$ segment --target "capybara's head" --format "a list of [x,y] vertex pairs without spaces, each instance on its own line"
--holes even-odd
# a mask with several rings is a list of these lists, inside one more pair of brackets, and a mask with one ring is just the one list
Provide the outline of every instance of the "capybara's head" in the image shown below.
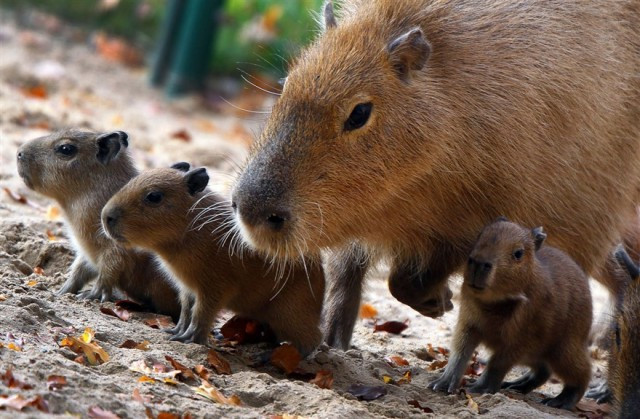
[[88,189],[94,191],[100,186],[95,183],[105,181],[103,174],[109,174],[123,166],[129,167],[131,163],[130,158],[125,151],[128,146],[128,135],[121,131],[108,132],[102,134],[72,130],[65,130],[46,136],[37,138],[27,142],[18,149],[17,156],[18,171],[27,186],[36,191],[54,199],[63,199],[67,196],[79,193],[85,193]]
[[[373,223],[386,223],[374,214],[382,208],[390,208],[398,198],[410,200],[398,187],[409,184],[422,173],[430,171],[428,160],[437,160],[438,144],[424,144],[429,119],[438,118],[439,113],[420,106],[425,97],[416,91],[417,75],[429,62],[431,47],[417,23],[397,15],[393,2],[379,2],[379,7],[363,10],[356,20],[346,16],[336,23],[330,1],[324,10],[325,28],[320,38],[303,52],[291,67],[282,91],[240,177],[232,190],[232,203],[243,238],[256,248],[277,256],[294,257],[304,252],[341,244],[355,237]],[[381,20],[389,23],[381,27]]]
[[541,247],[546,237],[541,227],[530,229],[525,228],[502,217],[484,228],[480,234],[468,259],[464,274],[464,285],[480,298],[495,299],[517,296],[522,292],[522,278],[528,277],[534,267],[535,252]]
[[630,277],[624,293],[617,301],[615,322],[611,338],[611,354],[609,362],[609,383],[610,389],[613,393],[618,417],[635,417],[640,410],[640,376],[637,371],[640,366],[640,269],[622,247],[615,254],[624,271],[624,275]]
[[158,168],[145,171],[129,181],[124,187],[109,200],[103,209],[101,217],[103,229],[109,237],[127,247],[139,247],[151,249],[181,240],[189,227],[189,212],[208,184],[209,176],[204,168],[189,170],[188,163],[178,163],[169,168]]

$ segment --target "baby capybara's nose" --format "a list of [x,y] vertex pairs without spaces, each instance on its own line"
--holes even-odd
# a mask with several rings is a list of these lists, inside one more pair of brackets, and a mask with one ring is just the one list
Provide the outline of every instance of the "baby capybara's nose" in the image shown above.
[[103,228],[108,232],[113,235],[114,235],[116,227],[120,218],[122,215],[122,210],[117,207],[113,208],[105,208],[102,214],[102,220]]
[[478,260],[470,257],[468,261],[469,269],[468,276],[469,274],[469,285],[474,288],[480,290],[484,289],[487,285],[488,276],[491,271],[492,267],[492,263],[486,261]]

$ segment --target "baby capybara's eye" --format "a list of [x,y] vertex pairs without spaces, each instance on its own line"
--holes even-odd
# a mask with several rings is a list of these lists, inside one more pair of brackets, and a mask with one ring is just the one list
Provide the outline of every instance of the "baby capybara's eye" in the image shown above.
[[154,191],[149,193],[145,196],[145,202],[151,204],[158,204],[162,201],[163,197],[163,193],[158,191]]
[[520,249],[519,249],[513,252],[513,258],[517,261],[521,260],[524,254],[524,250]]
[[372,110],[373,104],[369,102],[370,103],[362,103],[355,106],[347,120],[344,125],[344,130],[349,131],[354,130],[360,128],[365,125],[369,118]]
[[71,144],[63,144],[56,147],[55,150],[58,154],[60,154],[66,157],[70,157],[76,154],[77,152],[77,148],[75,145]]

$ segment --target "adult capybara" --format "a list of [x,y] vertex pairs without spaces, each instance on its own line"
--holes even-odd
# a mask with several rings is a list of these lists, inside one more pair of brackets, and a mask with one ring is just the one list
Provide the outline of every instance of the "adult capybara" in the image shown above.
[[640,0],[492,0],[480,2],[457,0],[345,0],[336,18],[330,2],[324,8],[324,33],[293,62],[281,94],[231,194],[237,222],[247,243],[274,256],[291,257],[328,248],[338,249],[329,265],[330,285],[328,343],[347,347],[357,312],[361,282],[372,253],[390,257],[392,264],[389,286],[393,296],[424,314],[436,316],[450,308],[447,278],[464,264],[478,230],[501,213],[524,225],[546,225],[551,245],[567,252],[590,275],[600,268],[632,216],[640,194]]
[[[486,369],[468,391],[482,393],[496,393],[501,387],[527,393],[542,385],[555,373],[565,383],[562,392],[555,397],[542,401],[547,405],[571,410],[586,391],[591,374],[588,346],[592,306],[588,279],[580,267],[565,253],[544,243],[546,236],[541,227],[530,230],[502,218],[485,227],[481,233],[468,259],[461,294],[462,303],[453,341],[454,347],[448,364],[441,377],[429,385],[432,389],[453,392],[457,390],[474,351],[482,343],[493,352]],[[517,363],[530,366],[530,372],[512,382],[502,382],[505,376]]]

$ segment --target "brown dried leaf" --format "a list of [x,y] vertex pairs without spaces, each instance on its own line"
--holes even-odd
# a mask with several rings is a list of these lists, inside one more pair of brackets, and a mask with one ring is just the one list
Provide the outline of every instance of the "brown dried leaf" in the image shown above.
[[448,360],[435,360],[429,364],[428,369],[430,371],[434,371],[434,370],[443,368],[448,364]]
[[145,375],[142,375],[138,380],[138,382],[143,383],[149,382],[150,383],[155,383],[156,381],[155,379]]
[[210,376],[210,372],[204,366],[204,365],[199,364],[194,367],[194,370],[199,377],[206,381],[208,381]]
[[165,355],[165,359],[170,362],[170,363],[174,369],[180,371],[178,377],[181,381],[196,380],[198,379],[193,372],[188,368],[168,355]]
[[154,315],[153,317],[147,318],[143,320],[143,323],[150,327],[157,329],[163,329],[167,328],[172,324],[172,320],[169,316],[159,315]]
[[28,97],[39,99],[46,99],[48,96],[48,92],[47,87],[41,84],[35,84],[37,85],[25,86],[20,89],[24,95]]
[[143,62],[143,57],[141,53],[138,49],[131,45],[122,38],[110,37],[103,33],[97,33],[94,38],[96,49],[101,56],[107,60],[119,62],[131,67],[139,67]]
[[255,343],[267,340],[269,335],[259,323],[254,320],[237,316],[234,316],[221,327],[220,332],[223,336],[226,339],[240,343]]
[[424,406],[422,406],[418,400],[412,400],[408,401],[408,404],[415,408],[422,410],[425,413],[434,413],[434,412],[431,408]]
[[0,294],[0,302],[5,301],[6,301],[8,297],[6,295],[2,294]]
[[53,391],[60,389],[68,384],[67,383],[66,377],[58,375],[50,375],[47,379],[47,386],[48,390]]
[[283,371],[288,374],[292,373],[298,366],[298,365],[302,359],[302,357],[297,349],[293,346],[289,344],[285,343],[280,346],[274,350],[271,356],[270,363]]
[[576,410],[580,412],[578,417],[583,417],[589,419],[602,419],[609,416],[611,412],[611,406],[607,403],[599,404],[594,400],[584,398],[576,404]]
[[90,418],[97,419],[120,419],[120,417],[114,413],[110,411],[101,408],[97,406],[93,406],[88,409],[88,415]]
[[13,374],[12,370],[8,369],[7,371],[0,376],[0,378],[5,386],[9,388],[14,388],[26,390],[29,390],[34,388],[32,385],[24,383],[24,382],[17,379]]
[[374,332],[382,331],[394,334],[399,334],[403,332],[408,326],[408,320],[405,320],[405,322],[393,321],[389,321],[379,325],[376,322],[374,325]]
[[171,134],[171,138],[177,139],[186,142],[190,142],[192,138],[191,134],[185,129],[181,129],[172,133]]
[[371,304],[365,303],[361,305],[360,310],[360,317],[364,319],[373,318],[377,316],[378,312]]
[[138,388],[134,388],[132,395],[132,399],[139,402],[143,404],[151,401],[151,398],[147,396],[143,396],[140,392]]
[[173,413],[162,411],[164,412],[159,412],[156,419],[181,419],[181,416]]
[[27,407],[33,407],[48,414],[49,410],[47,401],[40,396],[35,396],[29,399],[25,399],[22,395],[16,394],[18,395],[6,396],[0,396],[0,409],[5,408],[9,408],[14,410],[21,411]]
[[385,358],[385,360],[389,365],[394,366],[409,366],[409,362],[405,359],[399,356],[390,356]]
[[411,371],[407,370],[403,375],[397,382],[398,386],[399,385],[406,383],[410,383],[412,378]]
[[200,387],[193,387],[196,393],[203,396],[208,399],[217,403],[229,405],[235,405],[240,406],[241,402],[239,398],[235,395],[227,398],[218,390],[206,381],[203,381]]
[[33,273],[37,274],[38,275],[45,275],[44,269],[42,267],[38,266],[37,265],[34,269],[33,267]]
[[333,375],[331,371],[323,370],[319,370],[316,374],[315,378],[310,381],[311,384],[314,384],[320,388],[325,389],[331,389],[333,385],[334,380]]
[[224,375],[232,373],[231,368],[229,363],[214,350],[210,349],[208,352],[207,359],[208,363],[213,367],[217,374],[221,374]]
[[72,336],[67,336],[60,342],[60,346],[69,347],[75,352],[84,354],[91,365],[97,365],[108,361],[110,358],[107,352],[97,344],[92,342],[94,333],[90,328],[86,328],[80,339]]
[[466,371],[465,370],[465,375],[468,375],[477,376],[481,375],[484,370],[486,366],[486,364],[482,362],[478,359],[478,353],[474,352],[471,363],[469,365]]
[[134,340],[128,339],[123,342],[119,347],[121,348],[132,349],[144,350],[145,351],[149,349],[148,346],[150,342],[146,340],[140,343],[135,342]]
[[113,309],[108,307],[102,306],[101,305],[100,310],[102,313],[116,317],[123,321],[127,321],[130,317],[130,313],[125,309],[116,306],[115,305]]

